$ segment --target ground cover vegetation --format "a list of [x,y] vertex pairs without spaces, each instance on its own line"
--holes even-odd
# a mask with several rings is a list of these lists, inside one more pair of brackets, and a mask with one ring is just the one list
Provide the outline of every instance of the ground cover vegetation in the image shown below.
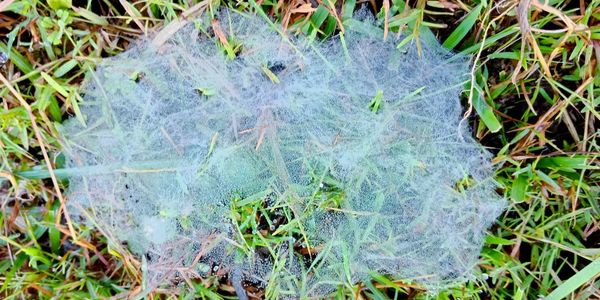
[[[363,6],[374,12],[386,34],[407,36],[399,43],[419,43],[422,26],[433,32],[446,48],[472,56],[473,64],[463,97],[465,119],[473,129],[476,138],[494,154],[498,192],[509,201],[509,206],[489,232],[481,256],[476,280],[430,295],[418,284],[385,274],[373,274],[372,280],[341,288],[331,296],[336,298],[417,299],[431,297],[442,299],[535,299],[540,297],[580,299],[599,298],[600,234],[598,111],[600,79],[600,1],[462,1],[458,0],[438,1],[178,1],[146,0],[134,1],[0,0],[0,95],[2,99],[0,117],[0,222],[0,296],[7,299],[46,298],[73,298],[90,299],[112,297],[187,298],[235,298],[235,286],[215,265],[213,274],[202,279],[180,279],[192,292],[182,293],[175,289],[144,290],[144,263],[124,246],[108,243],[106,234],[70,218],[64,211],[65,198],[62,191],[69,184],[59,176],[47,176],[49,169],[60,169],[65,161],[57,141],[57,129],[66,118],[81,118],[79,88],[85,74],[102,59],[124,51],[133,40],[164,24],[176,24],[194,15],[226,6],[268,17],[290,34],[302,34],[318,39],[325,39],[341,31],[356,9]],[[248,245],[269,243],[251,233],[258,231],[275,240],[297,229],[286,224],[288,212],[284,208],[276,214],[265,211],[265,201],[246,201],[240,198],[233,202],[231,213]],[[337,206],[342,193],[332,181],[321,195],[328,206]],[[265,291],[250,285],[245,287],[251,297],[265,297]],[[232,43],[226,52],[235,55],[236,47]],[[274,220],[282,224],[278,227],[266,226]],[[469,184],[468,177],[457,189]],[[378,108],[374,97],[373,110]],[[300,246],[296,251],[308,251]]]

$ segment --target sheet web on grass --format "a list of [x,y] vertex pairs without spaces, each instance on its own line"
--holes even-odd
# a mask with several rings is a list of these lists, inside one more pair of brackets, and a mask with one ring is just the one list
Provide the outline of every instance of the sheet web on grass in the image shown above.
[[[462,108],[458,100],[469,66],[467,59],[451,55],[436,43],[423,43],[421,56],[413,44],[397,49],[398,40],[391,36],[387,40],[366,21],[356,21],[361,30],[348,26],[343,40],[335,38],[320,42],[282,36],[260,19],[223,11],[217,25],[201,19],[179,31],[161,45],[153,45],[152,39],[142,40],[124,53],[103,61],[87,79],[81,111],[86,117],[86,126],[72,118],[62,127],[65,154],[70,168],[69,204],[118,242],[124,242],[147,263],[147,283],[152,286],[177,284],[176,278],[192,278],[196,276],[231,276],[236,270],[245,283],[265,289],[267,297],[320,296],[380,273],[415,281],[432,289],[469,278],[477,261],[485,231],[505,206],[504,200],[496,194],[489,154],[471,138],[469,130],[460,123]],[[227,39],[226,45],[214,35],[220,30]]]

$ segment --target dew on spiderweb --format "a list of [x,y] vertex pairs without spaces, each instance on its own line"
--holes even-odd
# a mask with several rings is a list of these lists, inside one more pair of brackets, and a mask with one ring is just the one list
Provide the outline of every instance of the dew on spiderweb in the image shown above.
[[[347,26],[343,42],[338,38],[312,42],[302,37],[283,37],[260,19],[225,10],[219,14],[221,31],[236,45],[235,60],[228,57],[218,39],[205,36],[192,24],[182,29],[157,48],[150,37],[139,41],[130,49],[100,63],[84,85],[81,111],[86,117],[85,127],[79,120],[68,120],[62,129],[64,151],[71,171],[68,202],[116,239],[127,243],[134,252],[147,257],[148,285],[157,286],[178,278],[201,276],[239,276],[244,283],[262,288],[268,297],[321,296],[335,290],[339,286],[370,279],[373,272],[411,279],[433,290],[471,277],[487,229],[506,204],[496,193],[489,153],[470,137],[470,131],[461,121],[462,108],[458,99],[469,68],[468,58],[452,55],[436,43],[423,43],[420,55],[413,44],[397,50],[395,38],[381,39],[381,31],[368,20],[356,21],[360,28]],[[194,24],[211,25],[202,19]]]

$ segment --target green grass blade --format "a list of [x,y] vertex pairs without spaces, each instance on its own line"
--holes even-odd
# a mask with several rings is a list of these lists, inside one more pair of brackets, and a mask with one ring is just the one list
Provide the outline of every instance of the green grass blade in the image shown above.
[[483,5],[479,4],[468,13],[468,14],[460,24],[448,37],[444,42],[443,46],[449,49],[454,49],[463,39],[473,27],[475,24],[479,15],[480,15]]
[[100,16],[91,11],[84,8],[79,7],[75,7],[72,9],[76,12],[75,13],[94,24],[104,26],[108,26],[109,24],[106,18]]
[[600,258],[597,258],[562,284],[547,296],[543,300],[557,300],[562,299],[566,297],[580,286],[589,281],[596,276],[600,275]]
[[45,81],[56,91],[65,97],[69,96],[68,95],[68,93],[65,88],[51,77],[51,76],[44,72],[41,72],[41,74]]
[[499,131],[502,127],[502,124],[498,120],[489,104],[486,103],[483,97],[484,97],[481,93],[482,89],[477,84],[473,89],[473,93],[472,98],[473,106],[477,112],[481,119],[489,130],[494,133]]

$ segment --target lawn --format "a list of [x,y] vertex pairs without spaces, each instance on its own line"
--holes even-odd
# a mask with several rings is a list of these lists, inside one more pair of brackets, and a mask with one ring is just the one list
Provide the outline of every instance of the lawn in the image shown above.
[[[442,1],[370,0],[265,1],[67,0],[0,0],[0,92],[2,108],[0,118],[0,297],[4,299],[79,299],[116,298],[187,299],[192,298],[233,299],[236,287],[225,275],[189,280],[185,289],[162,288],[145,290],[143,262],[126,247],[109,242],[103,232],[64,213],[66,180],[59,174],[65,160],[58,142],[58,129],[66,118],[82,118],[80,86],[86,74],[103,59],[124,51],[136,38],[150,33],[167,24],[178,24],[210,9],[225,6],[269,18],[289,34],[306,35],[317,40],[337,35],[360,6],[373,11],[388,35],[402,34],[401,43],[419,43],[424,31],[431,31],[446,48],[471,57],[473,64],[462,98],[465,115],[476,139],[493,154],[499,193],[508,200],[508,207],[488,232],[476,272],[477,279],[430,294],[420,285],[396,278],[391,274],[375,274],[371,280],[340,288],[331,298],[396,299],[564,299],[600,299],[600,146],[598,142],[600,113],[600,0]],[[259,204],[234,198],[233,220],[245,220],[262,209]],[[251,286],[246,288],[251,296],[266,297],[263,290]],[[240,222],[237,229],[250,231],[252,224]],[[333,189],[331,201],[339,201]]]

